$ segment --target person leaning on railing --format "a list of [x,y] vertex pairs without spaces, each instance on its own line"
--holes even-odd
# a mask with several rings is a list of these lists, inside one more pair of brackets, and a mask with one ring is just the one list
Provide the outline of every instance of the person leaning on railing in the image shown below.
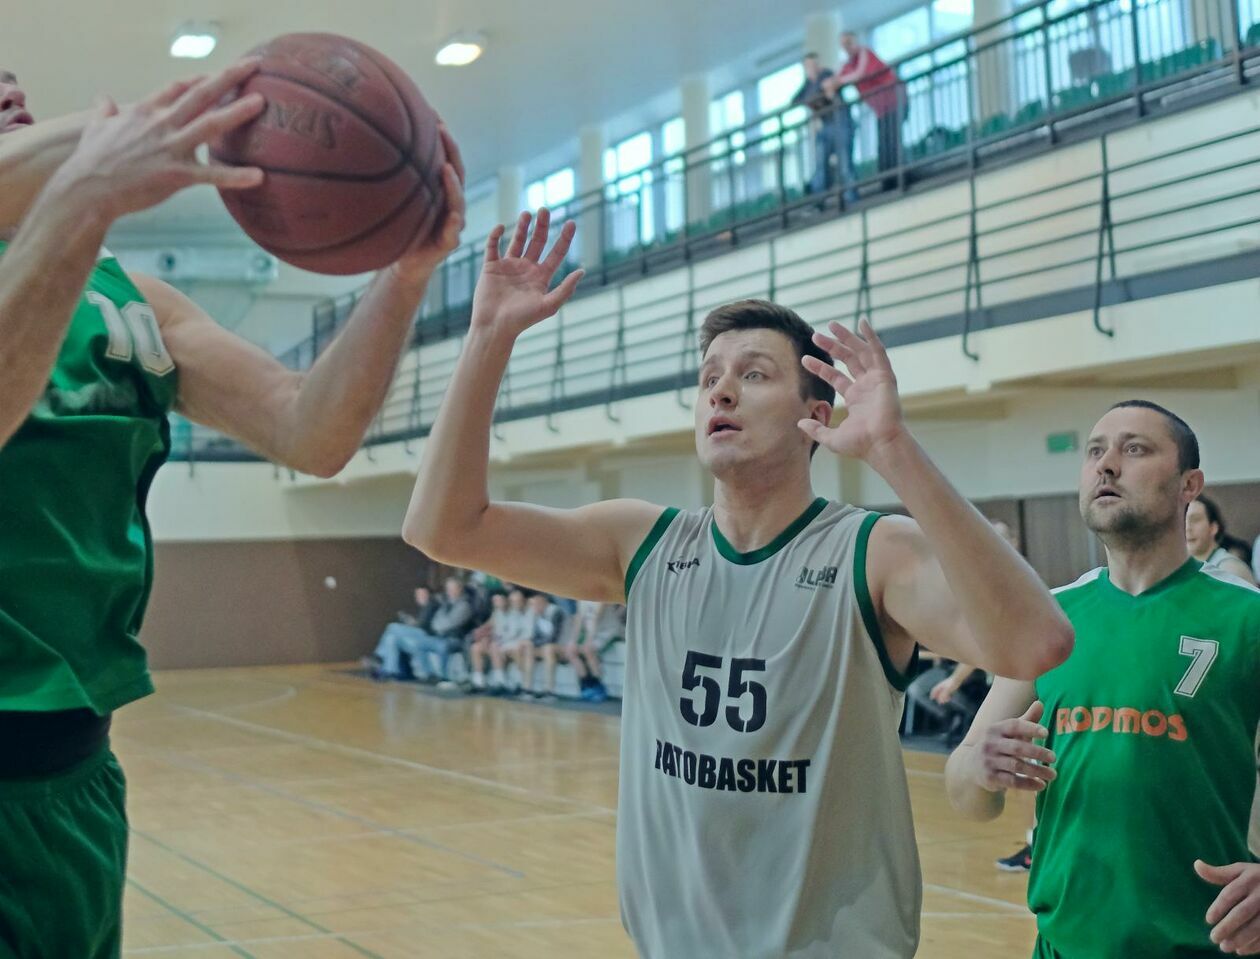
[[[840,43],[848,57],[846,64],[822,84],[824,91],[835,99],[841,86],[854,85],[862,100],[875,114],[878,126],[878,169],[882,172],[899,166],[901,147],[901,128],[908,111],[905,87],[893,68],[880,59],[870,47],[860,43],[855,33],[847,31],[840,34]],[[891,189],[895,184],[895,179],[885,177],[884,188]]]
[[[823,193],[832,189],[838,178],[842,183],[851,185],[854,179],[852,159],[853,143],[853,128],[848,104],[840,98],[835,98],[823,88],[824,81],[833,76],[832,71],[821,66],[817,54],[811,52],[805,55],[803,62],[806,79],[791,101],[792,106],[808,106],[812,112],[815,141],[815,169],[806,189],[809,194]],[[832,156],[836,158],[836,170],[832,169]]]

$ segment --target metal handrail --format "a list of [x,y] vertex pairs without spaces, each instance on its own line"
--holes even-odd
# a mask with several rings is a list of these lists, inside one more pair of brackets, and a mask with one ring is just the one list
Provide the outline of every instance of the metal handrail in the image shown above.
[[[971,328],[970,293],[1021,279],[1098,262],[1103,247],[1094,255],[1045,260],[1034,267],[1006,274],[994,273],[991,265],[1005,258],[1026,255],[1058,245],[1068,248],[1084,238],[1098,235],[1100,226],[1047,233],[1034,242],[993,250],[993,240],[1004,233],[1059,218],[1072,218],[1102,204],[1105,182],[1110,205],[1141,195],[1151,195],[1184,182],[1227,176],[1260,162],[1254,159],[1216,163],[1172,179],[1164,177],[1129,187],[1111,182],[1142,168],[1194,151],[1201,151],[1260,133],[1260,127],[1229,133],[1191,146],[1182,146],[1111,167],[1104,156],[1100,170],[1024,193],[977,204],[975,197],[976,156],[974,149],[968,151],[972,197],[966,208],[872,236],[866,225],[866,210],[862,210],[863,236],[860,241],[835,243],[826,249],[812,250],[788,261],[777,254],[767,270],[754,271],[745,281],[749,289],[762,296],[772,289],[780,301],[802,308],[858,294],[860,311],[866,294],[865,312],[877,311],[886,315],[891,311],[963,293],[967,298],[965,332]],[[731,279],[723,276],[704,284],[688,283],[684,310],[656,310],[680,299],[678,293],[661,295],[626,308],[624,304],[568,324],[565,332],[538,344],[526,344],[514,355],[510,371],[513,397],[507,397],[497,421],[513,418],[522,410],[539,405],[530,396],[552,384],[552,406],[569,408],[582,397],[557,385],[555,364],[548,365],[545,356],[555,356],[558,345],[573,365],[596,357],[599,350],[584,351],[584,347],[611,341],[607,324],[617,323],[611,337],[623,343],[619,357],[600,367],[583,367],[570,377],[577,383],[601,381],[604,385],[590,405],[610,404],[620,395],[631,395],[639,387],[631,373],[668,360],[675,363],[671,381],[682,385],[692,365],[683,346],[663,352],[645,351],[640,341],[657,328],[663,331],[653,337],[656,348],[667,347],[679,335],[668,327],[685,319],[686,329],[694,330],[693,317],[708,290],[730,287]],[[404,399],[391,394],[373,427],[370,443],[425,434],[432,417],[433,404],[445,391],[444,383],[455,361],[453,357],[428,362],[419,354],[415,357],[416,367],[405,374],[415,379]],[[870,282],[870,275],[953,243],[965,248],[969,262],[951,262],[897,278],[896,283],[946,276],[975,264],[977,274],[963,285],[885,300],[878,297],[889,285],[883,281]],[[1049,198],[1056,193],[1068,193],[1087,184],[1099,184],[1099,200],[1073,201],[1055,209],[977,229],[977,219],[1033,198]],[[1257,191],[1235,190],[1226,194],[1121,218],[1112,217],[1106,227],[1112,234],[1134,224],[1252,196]],[[814,275],[796,280],[785,279],[785,272],[827,260],[836,264],[826,275],[832,279],[853,278],[844,290],[809,299],[792,299],[796,289],[824,278]],[[1110,259],[1144,249],[1252,225],[1255,221],[1249,219],[1127,246],[1111,244]],[[941,238],[880,254],[877,248],[891,241],[940,229],[954,223],[972,228],[942,242]],[[1096,310],[1101,308],[1102,272],[1095,277]],[[1114,0],[1097,0],[1088,10],[1114,5]],[[987,260],[984,282],[979,281],[978,266]],[[458,333],[458,324],[447,327],[449,333]],[[331,331],[321,330],[321,339],[330,337]],[[977,299],[976,315],[985,312]],[[472,267],[476,258],[471,256],[465,266]],[[632,319],[650,312],[650,319]],[[782,129],[765,139],[782,135]],[[739,149],[752,150],[747,142]]]

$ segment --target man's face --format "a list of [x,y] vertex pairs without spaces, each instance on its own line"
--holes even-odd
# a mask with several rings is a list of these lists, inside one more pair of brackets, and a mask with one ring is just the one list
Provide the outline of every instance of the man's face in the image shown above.
[[418,606],[422,607],[428,605],[431,599],[431,594],[429,589],[425,587],[420,587],[415,590],[414,595],[415,600]]
[[1186,516],[1186,532],[1187,544],[1191,553],[1197,555],[1208,554],[1217,544],[1219,533],[1219,525],[1210,521],[1207,510],[1203,503],[1197,500],[1189,505]]
[[695,412],[695,441],[700,462],[718,479],[732,475],[732,471],[760,464],[770,467],[797,455],[808,459],[811,442],[795,424],[821,408],[829,419],[831,406],[823,401],[801,398],[802,370],[795,348],[786,335],[766,328],[723,332],[712,341],[702,363]]
[[492,605],[494,610],[499,611],[504,611],[507,607],[507,597],[501,593],[495,593],[492,597]]
[[462,597],[463,593],[463,585],[458,579],[452,578],[448,578],[445,583],[445,593],[448,599],[454,601]]
[[538,615],[542,615],[546,610],[548,605],[548,601],[546,596],[542,594],[535,594],[529,598],[529,607],[531,611]]
[[839,39],[841,47],[850,58],[856,56],[860,48],[856,35],[852,33],[847,32],[841,34]]
[[0,134],[31,125],[34,121],[33,116],[27,111],[25,91],[19,86],[16,75],[0,67]]
[[1079,495],[1080,512],[1088,528],[1099,535],[1105,543],[1140,545],[1151,542],[1170,529],[1180,527],[1187,504],[1202,490],[1202,473],[1197,470],[1180,471],[1177,447],[1165,418],[1156,411],[1138,408],[1123,408],[1109,411],[1094,428],[1089,439],[1080,478]]
[[820,67],[818,59],[814,57],[807,57],[803,59],[804,71],[808,80],[812,81],[816,80],[820,72]]
[[522,611],[525,607],[525,598],[523,593],[518,590],[514,590],[509,595],[509,605],[512,610],[518,612]]

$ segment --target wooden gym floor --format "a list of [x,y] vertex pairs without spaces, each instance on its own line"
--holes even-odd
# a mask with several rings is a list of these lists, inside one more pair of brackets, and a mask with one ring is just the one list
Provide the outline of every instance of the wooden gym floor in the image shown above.
[[[129,778],[132,833],[126,905],[125,955],[154,959],[424,957],[549,959],[634,956],[619,919],[614,877],[614,839],[619,721],[615,717],[477,697],[443,699],[400,684],[377,685],[321,666],[159,673],[157,695],[126,708],[115,719],[113,742]],[[922,955],[926,959],[1023,959],[1030,954],[1034,925],[1024,906],[1025,876],[997,872],[992,860],[1013,851],[1027,827],[1030,804],[1020,796],[998,823],[971,824],[953,815],[943,793],[942,756],[906,753],[925,883]]]

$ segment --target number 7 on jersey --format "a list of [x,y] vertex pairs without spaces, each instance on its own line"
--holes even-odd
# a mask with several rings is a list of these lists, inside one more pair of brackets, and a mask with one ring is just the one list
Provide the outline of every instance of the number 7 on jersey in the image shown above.
[[1176,694],[1188,697],[1194,697],[1219,651],[1218,641],[1198,639],[1188,636],[1181,636],[1179,651],[1181,655],[1193,657],[1193,661],[1174,690]]

